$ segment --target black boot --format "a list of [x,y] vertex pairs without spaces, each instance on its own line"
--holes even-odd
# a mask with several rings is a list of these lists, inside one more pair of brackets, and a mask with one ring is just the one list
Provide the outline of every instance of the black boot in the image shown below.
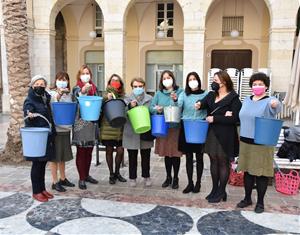
[[183,191],[184,195],[185,194],[192,192],[194,189],[194,187],[193,182],[190,182]]
[[84,180],[79,180],[78,185],[79,188],[83,190],[87,189],[87,188],[86,184]]
[[218,191],[217,191],[212,198],[208,199],[208,202],[211,203],[217,203],[221,201],[221,200],[226,201],[227,199],[227,193],[223,191],[224,192]]
[[109,180],[109,184],[115,184],[116,183],[116,179],[114,174],[110,174]]
[[121,182],[127,182],[127,180],[123,177],[122,177],[120,173],[116,173],[115,176],[116,179]]
[[179,183],[179,179],[177,178],[173,178],[172,189],[178,189],[179,188],[179,184],[177,183]]
[[193,190],[193,193],[199,193],[200,191],[201,185],[201,181],[197,181]]
[[165,188],[169,186],[170,184],[171,186],[172,181],[172,177],[167,177],[165,181],[163,182],[162,187]]
[[213,198],[217,191],[218,190],[213,188],[211,192],[209,193],[210,194],[205,197],[206,200],[211,200],[209,199]]

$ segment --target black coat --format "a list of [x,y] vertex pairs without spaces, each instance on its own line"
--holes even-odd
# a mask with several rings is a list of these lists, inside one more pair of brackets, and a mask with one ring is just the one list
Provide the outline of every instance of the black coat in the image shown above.
[[[204,99],[200,101],[201,103],[201,109],[207,109],[208,116],[213,116],[214,120],[213,123],[210,123],[209,128],[213,131],[222,147],[224,151],[231,160],[238,155],[239,151],[239,141],[238,137],[237,126],[239,123],[239,112],[242,105],[238,95],[235,91],[230,92],[226,97],[219,101],[220,102],[215,103],[216,96],[215,92],[211,91]],[[226,111],[232,111],[232,116],[225,116]]]
[[[29,88],[28,95],[24,102],[24,103],[23,107],[24,117],[26,117],[28,112],[34,113],[38,113],[44,116],[44,117],[48,119],[52,126],[51,132],[49,134],[48,138],[46,156],[42,156],[38,158],[34,157],[29,157],[25,156],[26,160],[35,161],[47,161],[53,159],[55,156],[55,144],[54,146],[56,132],[54,123],[52,117],[50,106],[50,103],[51,97],[46,91],[44,97],[40,96],[39,96],[34,92],[32,88]],[[29,118],[25,120],[25,126],[28,127],[49,127],[48,123],[42,118],[40,117],[35,117],[31,119]]]

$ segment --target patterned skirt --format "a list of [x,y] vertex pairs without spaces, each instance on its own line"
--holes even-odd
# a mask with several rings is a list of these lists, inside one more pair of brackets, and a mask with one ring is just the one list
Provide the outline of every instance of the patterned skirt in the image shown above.
[[182,152],[178,151],[178,144],[179,132],[179,128],[169,128],[168,133],[169,134],[165,137],[164,138],[158,137],[155,142],[155,154],[158,154],[159,156],[166,157],[164,156],[173,157],[180,157],[182,156]]

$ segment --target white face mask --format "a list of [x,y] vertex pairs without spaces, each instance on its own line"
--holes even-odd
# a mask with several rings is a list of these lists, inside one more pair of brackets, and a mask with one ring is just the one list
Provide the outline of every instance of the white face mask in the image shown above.
[[173,84],[173,79],[165,79],[167,80],[163,80],[162,84],[163,82],[163,84],[166,88],[170,88]]
[[82,82],[86,83],[90,81],[90,75],[88,74],[83,74],[85,75],[81,75],[80,78]]
[[188,82],[189,87],[192,89],[193,89],[197,88],[199,84],[197,80],[192,80]]
[[66,81],[58,81],[60,80],[56,81],[56,87],[62,89],[66,88],[68,84],[68,82]]

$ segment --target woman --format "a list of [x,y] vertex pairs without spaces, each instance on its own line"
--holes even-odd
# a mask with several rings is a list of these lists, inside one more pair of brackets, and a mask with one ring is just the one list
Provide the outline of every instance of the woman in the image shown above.
[[[74,125],[73,132],[73,138],[72,143],[76,146],[77,150],[76,155],[76,164],[79,175],[79,180],[78,184],[79,188],[83,190],[87,189],[86,182],[94,184],[98,184],[98,181],[89,175],[92,157],[93,148],[96,143],[97,145],[97,124],[93,122],[89,121],[84,121],[82,118],[78,117],[77,118]],[[77,74],[77,84],[73,89],[73,93],[75,97],[84,96],[93,96],[97,95],[97,89],[96,85],[92,81],[92,74],[90,68],[86,65],[82,65]]]
[[280,112],[281,106],[280,102],[274,97],[267,96],[266,92],[270,85],[270,79],[265,73],[257,73],[252,75],[249,82],[249,86],[251,87],[253,94],[252,96],[245,98],[239,115],[241,124],[240,133],[240,151],[238,165],[238,170],[244,171],[244,185],[245,195],[244,199],[237,204],[237,207],[242,208],[252,205],[251,195],[254,184],[256,181],[257,195],[257,203],[254,211],[261,214],[264,210],[264,198],[268,184],[268,177],[273,177],[273,162],[274,148],[269,146],[259,145],[254,143],[255,117],[275,118],[276,114]]
[[[186,169],[188,180],[188,184],[183,191],[184,194],[191,192],[197,193],[200,192],[201,184],[201,179],[203,171],[203,144],[191,144],[186,142],[184,130],[182,122],[179,137],[178,150],[186,154]],[[208,93],[201,89],[201,81],[199,75],[195,72],[191,72],[187,75],[186,82],[185,91],[180,94],[178,101],[178,106],[183,108],[182,115],[182,119],[205,119],[207,114],[205,110],[195,111],[195,101],[202,100]],[[196,159],[197,179],[195,186],[193,180],[193,153],[197,154],[196,155]]]
[[[120,171],[119,173],[121,163],[123,159],[124,154],[124,150],[122,146],[122,142],[123,128],[115,128],[110,125],[106,118],[103,114],[100,119],[100,140],[105,147],[106,156],[106,160],[109,170],[110,174],[109,181],[110,184],[115,184],[118,179],[121,182],[126,182],[127,180],[121,176]],[[120,76],[114,73],[109,79],[107,84],[106,93],[104,96],[104,101],[109,100],[115,98],[123,99],[125,94],[124,88],[124,84]],[[115,171],[113,171],[113,155],[114,147],[116,147],[115,167]]]
[[[57,134],[55,138],[55,142],[56,154],[54,159],[52,159],[50,164],[52,179],[52,189],[60,192],[64,192],[67,190],[62,186],[73,187],[76,186],[66,178],[65,169],[65,162],[72,160],[73,158],[71,147],[70,133],[72,126],[56,126]],[[50,91],[51,98],[51,102],[72,102],[72,95],[70,92],[70,82],[69,75],[65,72],[61,71],[56,74],[55,81],[55,85]],[[58,180],[57,173],[58,168],[60,175],[60,180]]]
[[209,203],[216,203],[222,201],[220,200],[226,201],[227,197],[226,191],[226,187],[229,176],[229,164],[231,160],[238,155],[238,149],[239,145],[238,141],[237,126],[239,120],[238,115],[241,107],[241,103],[237,94],[233,89],[233,83],[229,75],[224,70],[219,72],[215,73],[211,87],[213,91],[209,92],[207,96],[201,101],[196,103],[196,108],[207,109],[208,116],[205,118],[209,123],[209,128],[204,151],[209,155],[210,161],[210,168],[213,186],[211,192],[206,198]]
[[[129,172],[130,186],[134,187],[136,186],[137,170],[137,158],[138,152],[140,149],[141,159],[142,176],[144,179],[144,183],[147,188],[152,185],[150,177],[150,153],[153,146],[153,139],[144,140],[143,135],[137,134],[134,131],[129,120],[128,119],[124,127],[123,138],[123,147],[127,149],[128,153],[129,161]],[[132,93],[125,98],[125,102],[129,110],[139,105],[149,106],[153,97],[145,93],[145,81],[141,78],[134,78],[131,82]]]
[[29,161],[32,161],[31,174],[31,178],[33,194],[33,198],[38,201],[43,202],[47,202],[48,200],[53,198],[53,195],[48,192],[45,187],[45,171],[46,165],[48,160],[54,159],[55,151],[55,137],[56,133],[54,124],[51,116],[50,103],[51,96],[45,91],[47,85],[47,81],[45,77],[41,75],[35,75],[31,80],[30,86],[26,100],[25,98],[23,109],[24,113],[24,117],[30,117],[25,119],[25,127],[49,127],[48,122],[39,116],[34,115],[39,114],[45,117],[52,125],[52,129],[48,136],[48,139],[46,151],[46,156],[34,157],[23,156]]
[[[178,173],[180,166],[180,158],[182,154],[178,149],[178,144],[179,130],[180,124],[175,123],[171,123],[169,127],[168,134],[167,136],[162,138],[158,137],[156,140],[155,149],[155,153],[160,156],[164,156],[166,172],[167,176],[165,181],[163,182],[162,187],[165,188],[172,184],[172,189],[178,189],[179,185]],[[175,105],[177,98],[183,90],[176,85],[176,81],[174,75],[171,71],[165,70],[161,75],[159,84],[159,88],[151,102],[150,109],[151,114],[162,114],[164,106]],[[171,173],[172,166],[174,171],[173,182]]]

